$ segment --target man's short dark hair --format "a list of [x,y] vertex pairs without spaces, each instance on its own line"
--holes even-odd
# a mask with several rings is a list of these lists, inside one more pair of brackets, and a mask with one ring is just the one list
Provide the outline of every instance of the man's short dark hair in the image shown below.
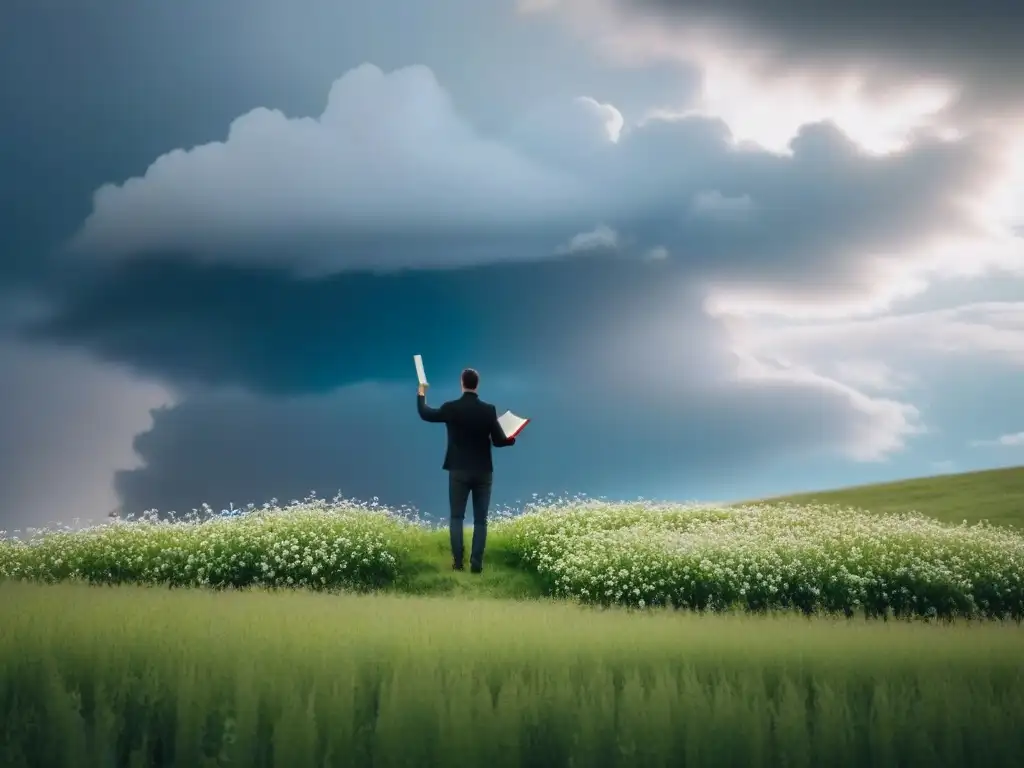
[[461,382],[463,387],[468,390],[476,390],[479,384],[479,376],[478,372],[471,368],[467,368],[461,372]]

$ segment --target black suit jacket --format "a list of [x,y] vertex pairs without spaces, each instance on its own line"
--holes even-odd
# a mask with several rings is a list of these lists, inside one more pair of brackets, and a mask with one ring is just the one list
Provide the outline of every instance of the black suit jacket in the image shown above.
[[427,406],[423,395],[417,395],[418,414],[424,421],[445,424],[447,429],[447,448],[442,469],[452,471],[462,471],[476,473],[492,473],[493,469],[491,448],[509,446],[515,444],[515,438],[506,438],[498,422],[495,406],[480,400],[477,394],[466,391],[459,399],[446,402],[437,409]]

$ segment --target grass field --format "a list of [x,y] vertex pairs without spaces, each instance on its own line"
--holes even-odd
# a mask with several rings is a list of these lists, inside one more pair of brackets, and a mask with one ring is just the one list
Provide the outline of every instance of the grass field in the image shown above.
[[1024,676],[1020,630],[1000,624],[946,627],[919,623],[810,620],[586,609],[564,603],[373,596],[215,593],[211,591],[0,584],[0,764],[8,768],[27,766],[380,766],[484,765],[491,766],[1017,766],[1024,747]]
[[965,521],[973,523],[986,519],[995,524],[1008,525],[1024,529],[1024,467],[1009,468],[921,478],[889,483],[786,496],[769,500],[798,504],[821,504],[857,507],[881,514],[919,511],[941,521],[955,524]]
[[[376,508],[318,501],[203,523],[120,523],[80,532],[56,531],[29,542],[0,542],[0,679],[0,766],[378,766],[459,764],[498,766],[913,766],[1019,766],[1024,743],[1024,538],[1019,490],[1024,469],[927,479],[722,509],[570,500],[493,524],[484,575],[451,572],[446,534]],[[950,621],[881,621],[870,616],[944,618]],[[963,521],[996,520],[1002,525],[949,525]],[[222,586],[222,590],[166,587]]]

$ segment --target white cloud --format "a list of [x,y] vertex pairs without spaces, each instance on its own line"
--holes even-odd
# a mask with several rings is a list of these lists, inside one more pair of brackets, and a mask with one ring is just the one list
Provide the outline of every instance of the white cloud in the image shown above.
[[877,360],[841,360],[835,363],[835,373],[838,379],[852,385],[868,391],[881,392],[893,392],[905,389],[912,379],[906,374],[897,372],[887,363]]
[[973,447],[989,447],[1012,448],[1024,447],[1024,431],[1012,434],[1006,434],[992,440],[976,440],[969,443]]
[[501,140],[516,151],[547,167],[586,176],[606,161],[608,154],[622,138],[625,127],[624,117],[614,105],[598,101],[592,97],[581,96],[572,99],[543,104],[531,110],[500,132]]
[[[813,31],[805,24],[806,8],[800,2],[764,4],[753,0],[720,7],[686,0],[519,0],[520,13],[555,13],[614,62],[632,67],[661,61],[698,67],[703,83],[698,98],[680,105],[657,105],[651,115],[711,115],[725,120],[737,142],[751,141],[778,153],[787,153],[802,124],[831,120],[866,151],[883,154],[902,150],[921,133],[955,140],[979,128],[992,132],[1008,152],[1002,164],[1007,184],[997,204],[990,202],[985,207],[1011,227],[1024,223],[1024,144],[1019,128],[1024,111],[1024,92],[1019,87],[1024,61],[1018,44],[1024,25],[1024,14],[1008,13],[1004,1],[945,3],[939,14],[949,19],[922,25],[914,5],[860,10],[858,19],[825,7],[816,15]],[[891,19],[886,29],[866,21],[881,14]],[[960,30],[968,18],[969,32]]]
[[747,348],[801,360],[837,358],[847,366],[859,364],[862,371],[866,361],[882,366],[909,365],[924,358],[952,354],[981,356],[1015,366],[1024,366],[1024,302],[986,302],[913,313],[885,315],[862,319],[831,322],[779,322],[755,321],[750,318],[723,315],[722,319],[730,329],[736,342]]
[[[847,445],[851,456],[862,460],[887,456],[905,446],[907,438],[928,431],[929,427],[913,402],[942,384],[929,371],[941,372],[948,367],[947,357],[955,355],[966,365],[987,361],[1024,368],[1024,302],[988,302],[929,311],[834,322],[778,320],[723,315],[719,317],[728,333],[729,345],[741,363],[741,374],[764,383],[774,380],[815,381],[822,389],[844,394],[853,410],[865,415],[867,427]],[[1014,445],[1019,436],[1010,435],[995,441],[979,441],[976,445]]]
[[269,237],[314,236],[329,232],[429,231],[472,221],[476,227],[546,221],[552,211],[571,212],[590,199],[586,188],[564,174],[542,167],[505,145],[480,136],[456,114],[449,97],[426,67],[414,66],[387,73],[367,64],[344,74],[331,88],[326,108],[318,118],[290,118],[274,109],[257,108],[233,121],[226,140],[167,153],[155,161],[142,177],[102,187],[94,193],[93,210],[73,244],[80,250],[113,255],[161,247],[207,250],[232,244],[255,245]]
[[866,151],[879,154],[894,152],[905,148],[915,132],[934,123],[937,116],[953,100],[954,92],[950,87],[938,84],[911,86],[884,97],[869,95],[858,77],[832,77],[808,74],[778,80],[758,74],[754,64],[707,49],[700,58],[704,77],[702,97],[694,107],[678,110],[678,114],[706,114],[718,116],[730,126],[737,140],[754,142],[775,152],[786,153],[801,125],[827,120],[835,123]]
[[593,230],[580,233],[572,237],[569,242],[559,247],[555,252],[561,254],[568,254],[606,249],[614,249],[618,247],[618,236],[615,231],[604,225],[600,225]]
[[[703,314],[680,294],[676,303],[671,302],[672,288],[658,296],[652,295],[646,304],[607,314],[590,325],[588,336],[574,345],[573,367],[566,378],[600,382],[608,402],[623,398],[671,413],[682,400],[698,411],[721,408],[720,434],[706,438],[717,441],[735,430],[746,435],[757,430],[754,420],[780,418],[782,413],[793,412],[789,429],[814,433],[801,448],[815,455],[839,455],[857,462],[880,462],[905,449],[909,439],[924,432],[919,412],[913,404],[860,387],[814,365],[812,360],[784,360],[771,349],[760,349],[727,331],[724,335],[720,323]],[[750,413],[751,424],[738,424],[740,411]],[[774,435],[779,447],[788,442],[791,436]],[[636,372],[649,372],[639,382]]]
[[[226,140],[164,154],[140,177],[102,187],[73,245],[88,257],[135,258],[177,249],[198,260],[285,265],[297,271],[327,273],[353,269],[437,268],[550,257],[558,241],[574,230],[580,239],[555,250],[556,254],[605,243],[611,231],[619,242],[657,244],[647,255],[659,257],[661,248],[712,290],[707,302],[713,313],[833,317],[885,308],[896,300],[922,292],[936,276],[978,275],[994,269],[1024,272],[1024,239],[1014,237],[986,206],[1006,190],[991,180],[1002,156],[979,139],[952,144],[924,143],[889,157],[867,157],[829,126],[805,126],[786,157],[735,145],[722,122],[704,118],[653,119],[627,129],[615,107],[584,97],[532,116],[497,139],[480,135],[455,113],[450,100],[428,69],[417,66],[386,73],[368,64],[345,74],[333,86],[320,118],[289,118],[277,111],[259,108],[233,121]],[[597,220],[609,230],[588,238],[582,230]]]
[[821,396],[838,397],[844,401],[853,417],[848,433],[840,447],[841,452],[853,460],[867,462],[882,461],[905,448],[908,437],[924,433],[918,409],[909,403],[883,397],[871,396],[848,383],[821,373],[808,365],[764,357],[737,347],[734,351],[739,362],[737,373],[741,381],[749,381],[764,389],[773,386],[805,387]]
[[784,153],[802,125],[831,119],[866,150],[883,153],[902,149],[915,131],[927,126],[950,131],[943,112],[957,96],[957,82],[945,77],[887,82],[885,89],[878,87],[877,74],[866,67],[813,67],[806,64],[780,64],[770,43],[758,46],[757,35],[707,14],[696,13],[681,24],[666,24],[663,18],[630,12],[613,0],[520,0],[519,10],[524,13],[559,12],[568,23],[613,60],[627,66],[663,61],[699,66],[704,83],[697,103],[653,110],[651,114],[706,114],[724,118],[738,141],[752,141],[776,152]]

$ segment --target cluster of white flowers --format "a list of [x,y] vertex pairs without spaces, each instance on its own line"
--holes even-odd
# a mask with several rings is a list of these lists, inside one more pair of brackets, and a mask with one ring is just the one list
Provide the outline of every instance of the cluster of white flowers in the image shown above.
[[529,509],[522,515],[498,524],[524,563],[545,577],[554,593],[586,602],[637,606],[668,605],[704,610],[741,607],[753,610],[797,608],[807,611],[951,617],[955,616],[1024,618],[1024,536],[1014,530],[982,524],[950,526],[920,515],[881,516],[836,507],[759,504],[727,508],[640,503],[618,504],[578,499]]
[[119,520],[78,530],[43,530],[25,539],[0,539],[0,577],[43,581],[80,580],[104,583],[153,583],[186,586],[249,586],[331,588],[365,588],[390,583],[398,573],[412,533],[422,527],[418,522],[372,503],[368,505],[337,498],[330,502],[312,497],[280,507],[270,504],[214,516],[208,507],[184,518],[162,518],[150,512],[137,519]]

